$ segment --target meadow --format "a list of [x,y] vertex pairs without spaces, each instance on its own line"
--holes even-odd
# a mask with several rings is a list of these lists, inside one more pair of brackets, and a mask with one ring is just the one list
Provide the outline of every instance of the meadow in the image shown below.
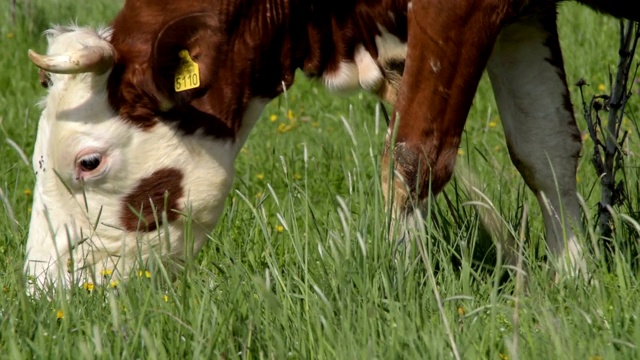
[[[381,192],[379,161],[386,125],[376,109],[377,100],[368,94],[334,95],[299,74],[295,86],[268,106],[238,158],[236,180],[224,214],[201,253],[171,280],[160,265],[143,269],[127,283],[77,287],[48,299],[28,297],[22,272],[34,177],[30,162],[40,110],[37,104],[46,92],[38,84],[36,67],[27,58],[27,49],[46,50],[43,31],[55,23],[101,26],[115,16],[122,1],[31,0],[18,2],[14,17],[7,1],[0,3],[0,296],[0,358],[77,358],[410,359],[449,359],[457,352],[464,359],[639,359],[640,333],[640,288],[638,284],[638,231],[619,214],[638,219],[640,133],[637,128],[640,100],[631,98],[624,127],[629,133],[624,164],[627,202],[616,209],[614,239],[618,251],[604,257],[603,242],[594,235],[594,216],[600,196],[597,176],[590,162],[593,145],[587,134],[576,83],[581,77],[588,82],[587,95],[609,91],[609,73],[617,65],[618,21],[573,3],[561,4],[559,22],[568,80],[579,125],[585,137],[578,178],[584,202],[585,243],[589,250],[590,282],[572,278],[555,283],[545,255],[543,223],[537,203],[510,162],[489,82],[483,78],[467,123],[458,158],[469,165],[506,225],[525,236],[524,257],[531,264],[527,291],[516,291],[516,277],[506,277],[463,187],[455,178],[431,205],[420,240],[428,258],[396,262],[385,230],[389,220]],[[529,209],[523,226],[523,208]]]

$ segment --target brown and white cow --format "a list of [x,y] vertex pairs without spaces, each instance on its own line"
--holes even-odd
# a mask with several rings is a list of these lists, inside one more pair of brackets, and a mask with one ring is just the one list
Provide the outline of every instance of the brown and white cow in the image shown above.
[[[38,130],[34,156],[37,178],[25,269],[40,284],[49,281],[68,285],[110,268],[124,278],[136,261],[145,261],[154,252],[178,262],[199,250],[219,217],[234,176],[234,160],[265,104],[293,83],[296,69],[318,78],[331,90],[365,89],[396,105],[381,166],[385,183],[394,184],[385,191],[398,219],[409,219],[429,193],[438,193],[450,178],[466,117],[483,70],[488,68],[513,161],[542,206],[548,247],[570,271],[584,269],[584,257],[574,232],[580,226],[575,174],[581,142],[571,107],[556,28],[556,1],[552,0],[201,0],[130,0],[107,30],[96,31],[84,28],[57,28],[48,32],[49,47],[47,56],[30,53],[31,60],[46,72],[44,79],[49,88]],[[615,15],[640,19],[637,5],[623,1],[590,0],[585,3]],[[198,65],[196,87],[182,92],[176,80],[190,59]],[[195,235],[195,244],[184,244],[186,228]],[[390,161],[397,176],[390,177]]]

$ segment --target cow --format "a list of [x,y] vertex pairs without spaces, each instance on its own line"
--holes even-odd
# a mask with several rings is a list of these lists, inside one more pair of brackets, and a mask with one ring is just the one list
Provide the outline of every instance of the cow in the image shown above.
[[[556,26],[557,0],[317,0],[128,0],[109,28],[57,27],[47,32],[49,44],[46,56],[30,51],[29,58],[40,68],[41,82],[48,88],[38,129],[33,159],[36,180],[24,270],[35,286],[51,283],[67,286],[85,281],[99,281],[104,270],[126,279],[132,268],[155,254],[179,264],[198,252],[220,216],[234,177],[234,160],[265,105],[292,85],[298,68],[336,92],[363,88],[395,106],[381,158],[383,191],[396,225],[410,233],[414,217],[430,194],[438,194],[451,177],[463,128],[482,72],[488,69],[512,160],[543,209],[546,240],[551,257],[558,260],[557,271],[585,272],[585,255],[576,235],[580,230],[580,211],[576,189],[576,166],[582,143],[570,102]],[[640,20],[637,5],[623,1],[583,0],[585,4],[612,15]],[[187,229],[195,241],[185,242]]]

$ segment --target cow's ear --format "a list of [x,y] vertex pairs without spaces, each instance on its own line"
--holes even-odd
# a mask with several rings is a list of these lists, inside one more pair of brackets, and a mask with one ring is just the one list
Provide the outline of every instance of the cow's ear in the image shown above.
[[[211,72],[208,65],[213,63],[213,58],[216,47],[216,41],[220,39],[219,32],[220,28],[219,23],[212,14],[204,13],[195,13],[180,17],[166,24],[159,33],[155,41],[151,60],[152,76],[156,87],[165,99],[159,99],[167,101],[172,105],[189,103],[194,97],[204,93],[211,83]],[[197,72],[194,76],[194,68],[193,63],[197,65]],[[185,62],[192,62],[190,67],[185,65]]]

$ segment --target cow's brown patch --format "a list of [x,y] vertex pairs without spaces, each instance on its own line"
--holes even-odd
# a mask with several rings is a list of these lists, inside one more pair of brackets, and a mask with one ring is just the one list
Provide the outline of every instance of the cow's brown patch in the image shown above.
[[184,177],[182,171],[174,168],[164,168],[156,171],[150,176],[140,180],[136,187],[123,199],[120,217],[121,226],[128,231],[152,231],[162,224],[162,214],[165,210],[168,221],[175,221],[179,216],[178,212],[179,208],[178,200],[183,196],[184,190],[182,186],[182,181]]

